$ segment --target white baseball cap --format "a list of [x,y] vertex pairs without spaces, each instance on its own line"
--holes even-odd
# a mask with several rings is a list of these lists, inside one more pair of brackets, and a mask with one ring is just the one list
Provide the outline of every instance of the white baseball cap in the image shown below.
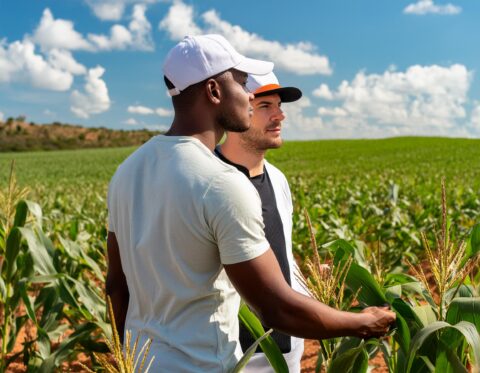
[[164,75],[168,78],[175,88],[168,90],[171,96],[178,95],[182,91],[188,87],[229,69],[234,68],[242,72],[263,75],[273,71],[273,63],[265,61],[257,60],[248,58],[238,53],[233,47],[223,36],[214,34],[207,35],[187,36],[175,46],[169,52],[164,63],[163,68]]
[[278,94],[282,102],[291,102],[296,101],[302,97],[302,93],[301,90],[295,87],[282,87],[274,73],[272,72],[267,74],[261,75],[248,74],[247,89],[257,97],[265,96],[274,94]]

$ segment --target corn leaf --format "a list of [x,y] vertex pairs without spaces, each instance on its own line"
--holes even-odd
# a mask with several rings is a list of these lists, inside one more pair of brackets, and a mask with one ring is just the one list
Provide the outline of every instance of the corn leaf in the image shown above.
[[471,298],[469,297],[458,297],[453,299],[449,306],[446,317],[446,321],[452,324],[455,324],[460,321],[466,321],[470,322],[475,325],[478,332],[480,333],[480,297]]
[[438,337],[437,331],[444,329],[452,328],[458,331],[463,335],[470,346],[473,353],[475,365],[473,370],[478,372],[480,359],[480,336],[473,324],[465,321],[462,321],[454,325],[441,321],[436,321],[425,327],[416,334],[412,340],[408,357],[406,369],[406,373],[414,372],[418,371],[412,367],[414,360],[417,356],[417,352],[423,347],[429,337]]
[[[259,343],[262,350],[265,354],[272,367],[276,373],[288,373],[288,367],[282,353],[273,339],[269,336],[267,336]],[[251,312],[246,304],[242,304],[239,313],[239,318],[255,339],[261,338],[265,333],[264,329],[257,317]]]
[[347,373],[351,372],[354,373],[359,373],[366,372],[368,367],[368,362],[369,356],[366,348],[370,345],[374,346],[379,344],[378,340],[370,340],[366,342],[362,341],[358,346],[343,350],[343,352],[333,356],[326,373],[344,372]]
[[370,273],[366,269],[355,263],[352,263],[346,277],[346,285],[355,293],[359,292],[357,298],[359,301],[369,306],[381,306],[388,302],[378,283]]
[[240,360],[236,365],[232,372],[233,373],[240,373],[245,367],[248,363],[248,362],[255,352],[260,343],[263,341],[272,333],[273,329],[270,329],[259,338],[249,347]]

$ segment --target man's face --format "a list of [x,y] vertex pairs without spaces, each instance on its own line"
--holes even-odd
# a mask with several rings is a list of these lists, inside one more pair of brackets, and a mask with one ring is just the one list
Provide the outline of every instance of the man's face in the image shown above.
[[225,73],[226,75],[222,81],[222,96],[223,104],[222,109],[217,119],[220,124],[226,131],[239,132],[243,132],[249,129],[252,113],[251,101],[253,100],[253,96],[246,88],[247,74],[236,70],[230,70]]
[[279,94],[273,94],[271,95],[258,97],[254,99],[252,103],[253,109],[253,115],[251,119],[251,125],[248,130],[240,135],[242,142],[250,149],[261,151],[265,151],[269,149],[280,147],[282,145],[281,130],[281,122],[286,118],[281,109],[281,100]]

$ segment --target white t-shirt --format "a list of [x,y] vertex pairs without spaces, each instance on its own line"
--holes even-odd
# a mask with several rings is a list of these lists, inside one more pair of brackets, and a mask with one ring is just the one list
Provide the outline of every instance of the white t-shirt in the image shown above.
[[223,264],[232,264],[252,259],[264,253],[270,247],[264,236],[260,199],[255,189],[244,175],[221,161],[197,139],[188,136],[182,137],[156,136],[137,150],[120,165],[110,183],[108,199],[109,211],[109,230],[115,233],[119,245],[122,267],[126,277],[130,295],[125,330],[131,330],[134,338],[139,334],[153,340],[149,356],[156,356],[151,372],[226,372],[232,369],[242,354],[238,338],[238,311],[240,299],[223,268]]
[[[290,188],[284,174],[277,168],[264,159],[265,166],[271,181],[274,191],[277,208],[281,218],[285,237],[285,244],[290,270],[291,288],[307,296],[307,293],[297,279],[295,273],[299,273],[299,269],[294,259],[292,249],[292,220],[293,208]],[[301,368],[300,364],[304,349],[304,340],[296,337],[291,337],[291,352],[283,354],[289,368],[289,373],[299,373]],[[273,369],[263,353],[257,353],[251,358],[243,373],[274,373]]]

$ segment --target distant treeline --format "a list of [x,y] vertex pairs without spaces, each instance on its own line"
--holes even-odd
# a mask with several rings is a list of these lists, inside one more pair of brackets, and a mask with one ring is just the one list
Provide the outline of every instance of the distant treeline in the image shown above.
[[143,129],[141,130],[115,130],[102,127],[98,128],[89,128],[56,122],[49,124],[37,124],[33,122],[27,122],[23,116],[15,118],[9,118],[5,121],[0,121],[0,152],[43,150],[76,149],[89,148],[114,147],[131,146],[141,145],[153,136],[161,132]]

